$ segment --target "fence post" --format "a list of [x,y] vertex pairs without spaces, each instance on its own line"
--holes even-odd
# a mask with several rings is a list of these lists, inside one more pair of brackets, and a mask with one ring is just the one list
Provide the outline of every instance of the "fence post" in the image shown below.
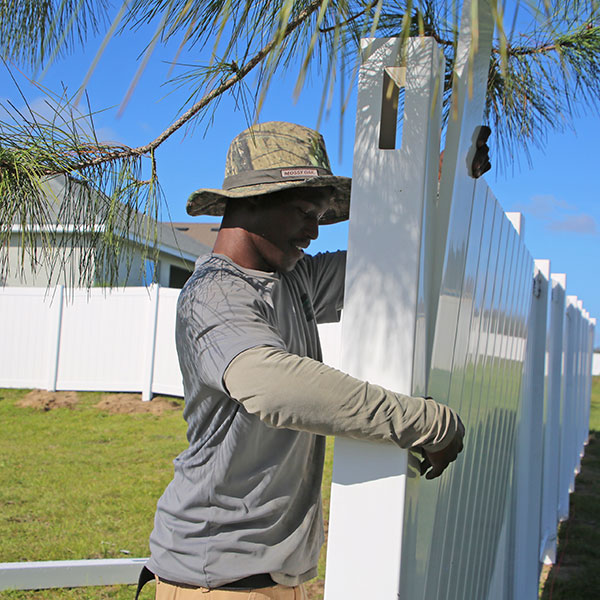
[[525,232],[525,222],[524,215],[520,212],[505,212],[506,216],[513,226],[519,235],[522,240],[524,240]]
[[547,352],[547,396],[544,432],[544,453],[540,553],[540,560],[546,564],[553,564],[556,559],[557,528],[559,520],[558,511],[559,498],[561,431],[561,403],[564,365],[563,358],[566,275],[551,273],[552,284]]
[[149,289],[150,304],[149,309],[149,320],[148,324],[149,330],[147,340],[147,351],[145,361],[145,371],[142,392],[142,401],[148,401],[152,399],[152,390],[156,339],[159,296],[160,285],[156,283],[152,283]]
[[[420,261],[425,205],[434,205],[428,194],[430,179],[436,184],[439,161],[439,122],[430,122],[431,106],[441,106],[440,78],[443,74],[440,52],[433,40],[409,40],[406,51],[406,66],[402,66],[401,41],[393,38],[363,41],[363,64],[360,70],[354,159],[345,302],[342,330],[341,364],[345,372],[401,392],[411,394],[420,269]],[[393,445],[338,438],[335,445],[325,596],[328,600],[362,596],[385,600],[397,598],[401,564],[402,531],[404,519],[403,503],[407,474],[407,452]],[[395,139],[382,139],[396,121],[396,113],[387,121],[386,116],[398,109],[393,100],[401,86],[405,89],[402,141],[395,147]],[[388,98],[389,86],[396,91]],[[365,546],[377,550],[365,553]]]
[[574,423],[573,407],[574,369],[574,352],[577,303],[577,297],[569,295],[566,300],[564,339],[564,372],[563,395],[561,406],[561,442],[559,508],[559,520],[567,520],[569,513],[569,496],[571,492],[573,466],[572,462],[573,446],[572,428]]
[[540,568],[539,553],[543,455],[543,423],[546,386],[545,377],[545,366],[548,310],[548,281],[550,277],[550,260],[535,260],[532,296],[527,339],[527,355],[523,385],[520,421],[517,436],[517,446],[515,454],[516,481],[514,529],[512,560],[514,598],[535,598],[538,592]]
[[60,355],[61,329],[63,311],[64,285],[57,285],[50,301],[50,308],[51,314],[48,327],[48,377],[46,387],[48,391],[56,392],[57,379]]
[[592,370],[594,351],[594,333],[596,321],[587,313],[586,327],[587,343],[586,351],[587,353],[587,360],[585,368],[586,386],[585,392],[586,404],[585,427],[583,434],[583,443],[587,445],[589,437],[589,426],[592,379]]
[[589,432],[589,415],[591,396],[591,389],[590,385],[591,381],[591,361],[593,350],[593,340],[590,336],[591,327],[589,311],[583,310],[582,337],[582,411],[580,435],[580,453],[582,458],[585,452],[585,446],[587,445]]
[[582,341],[583,302],[577,297],[575,316],[575,340],[573,350],[573,397],[572,416],[573,420],[571,433],[572,437],[571,463],[572,467],[571,472],[571,479],[570,492],[575,491],[575,479],[580,469],[581,449],[579,435],[583,398],[582,393],[581,379]]

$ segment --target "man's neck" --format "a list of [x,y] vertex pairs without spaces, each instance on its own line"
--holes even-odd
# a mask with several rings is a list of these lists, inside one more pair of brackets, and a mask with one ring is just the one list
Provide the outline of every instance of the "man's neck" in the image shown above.
[[252,235],[241,227],[220,228],[212,252],[226,256],[240,266],[244,268],[268,272],[273,272],[272,268],[261,260],[259,255],[256,253],[252,239]]

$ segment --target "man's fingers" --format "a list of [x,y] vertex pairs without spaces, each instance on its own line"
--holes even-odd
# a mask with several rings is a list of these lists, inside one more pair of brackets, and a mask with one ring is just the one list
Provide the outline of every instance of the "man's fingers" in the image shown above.
[[456,461],[458,455],[463,449],[463,434],[458,431],[452,442],[446,448],[439,452],[430,452],[424,451],[424,459],[421,464],[421,475],[425,473],[426,479],[433,479],[440,476],[450,463]]
[[443,468],[433,468],[425,474],[426,479],[431,480],[438,477],[442,474],[445,469],[445,467]]
[[446,460],[433,464],[431,469],[426,474],[426,479],[433,479],[438,477],[441,475],[451,462],[453,462],[456,460],[457,454],[449,456]]
[[432,467],[431,463],[425,453],[423,453],[423,459],[420,463],[420,475],[422,476],[426,474],[428,470]]
[[[458,455],[463,449],[463,440],[465,433],[465,428],[459,416],[454,411],[450,411],[453,419],[456,420],[453,434],[449,433],[452,437],[450,443],[444,448],[438,451],[434,451],[421,449],[421,454],[423,459],[420,463],[420,474],[425,475],[427,479],[433,479],[440,476],[450,463],[455,461]],[[434,400],[430,396],[425,396],[425,400]]]

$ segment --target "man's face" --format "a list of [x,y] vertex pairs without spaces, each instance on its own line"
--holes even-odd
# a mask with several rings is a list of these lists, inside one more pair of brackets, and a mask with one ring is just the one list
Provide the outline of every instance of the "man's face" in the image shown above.
[[318,224],[320,219],[330,205],[332,192],[327,188],[300,189],[296,188],[262,198],[255,204],[253,224],[251,230],[253,247],[255,251],[256,268],[260,270],[284,272],[291,271],[304,255],[304,250],[309,246],[310,242],[318,237]]

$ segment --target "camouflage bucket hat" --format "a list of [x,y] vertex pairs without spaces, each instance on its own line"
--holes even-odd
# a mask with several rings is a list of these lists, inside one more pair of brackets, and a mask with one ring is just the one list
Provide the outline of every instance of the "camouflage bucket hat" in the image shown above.
[[312,129],[286,122],[269,122],[255,125],[239,134],[232,142],[227,155],[223,189],[200,189],[190,195],[186,208],[189,215],[203,215],[222,216],[228,199],[241,199],[291,188],[330,187],[333,191],[333,203],[321,220],[321,224],[330,224],[348,219],[351,181],[348,177],[334,176],[331,171],[323,137]]

